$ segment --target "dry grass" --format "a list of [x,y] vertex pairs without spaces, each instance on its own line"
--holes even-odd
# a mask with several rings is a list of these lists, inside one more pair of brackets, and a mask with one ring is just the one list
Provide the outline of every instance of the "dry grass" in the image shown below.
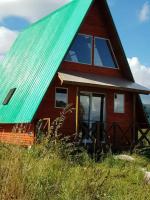
[[137,160],[136,162],[132,163],[124,161],[115,160],[110,154],[104,161],[97,163],[91,160],[85,152],[71,156],[66,149],[59,144],[55,145],[49,144],[50,149],[44,144],[40,144],[33,147],[30,150],[19,147],[0,144],[0,199],[3,200],[130,200],[149,200],[150,186],[144,184],[143,177],[143,173],[139,170],[139,166],[143,167],[148,169],[150,167],[149,160],[142,157],[136,156]]

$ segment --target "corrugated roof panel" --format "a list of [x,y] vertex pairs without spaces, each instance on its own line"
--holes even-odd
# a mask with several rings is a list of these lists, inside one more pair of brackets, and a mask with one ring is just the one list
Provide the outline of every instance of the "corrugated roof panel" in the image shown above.
[[[58,69],[74,37],[77,31],[93,0],[74,0],[51,14],[33,25],[21,33],[14,44],[4,61],[2,66],[0,68],[0,73],[1,75],[0,84],[1,91],[0,96],[0,123],[27,123],[31,121],[46,91]],[[16,88],[15,92],[7,105],[3,105],[2,103],[10,90],[11,88]]]

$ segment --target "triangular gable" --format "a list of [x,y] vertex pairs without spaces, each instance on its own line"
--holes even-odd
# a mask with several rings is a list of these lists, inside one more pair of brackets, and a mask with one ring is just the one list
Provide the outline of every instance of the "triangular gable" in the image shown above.
[[[1,89],[0,94],[0,123],[26,123],[31,122],[43,97],[49,86],[61,63],[84,18],[93,0],[74,0],[33,25],[21,33],[14,44],[10,51],[6,57],[0,70],[1,77],[0,80],[0,85]],[[12,98],[7,106],[2,104],[9,91],[14,88],[16,88]]]

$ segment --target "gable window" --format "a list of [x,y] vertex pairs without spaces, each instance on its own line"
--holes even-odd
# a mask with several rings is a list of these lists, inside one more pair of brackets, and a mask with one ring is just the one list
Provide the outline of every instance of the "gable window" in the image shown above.
[[100,37],[95,37],[94,40],[95,44],[94,42],[94,65],[97,66],[108,67],[112,68],[116,68],[116,64],[114,56],[112,50],[111,45],[108,39],[98,38]]
[[67,106],[68,102],[68,89],[64,88],[56,88],[55,95],[55,107],[58,108],[63,108]]
[[16,89],[17,88],[14,88],[10,90],[4,100],[2,104],[5,105],[7,105],[11,99]]
[[117,113],[124,113],[125,111],[125,101],[124,103],[125,99],[125,95],[123,94],[115,94],[114,97],[114,112]]
[[80,34],[78,34],[75,39],[66,57],[65,58],[66,62],[67,61],[78,63],[85,64],[90,64],[88,65],[92,64],[92,36]]

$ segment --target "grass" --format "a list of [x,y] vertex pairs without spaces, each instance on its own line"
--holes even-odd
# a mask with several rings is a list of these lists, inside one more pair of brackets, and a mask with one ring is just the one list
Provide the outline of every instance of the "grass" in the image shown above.
[[67,152],[67,148],[65,148],[60,145],[52,145],[51,148],[47,148],[45,144],[41,144],[34,146],[29,150],[22,147],[0,144],[0,199],[3,200],[136,200],[148,200],[150,192],[150,185],[146,185],[144,182],[144,174],[139,170],[140,166],[150,171],[150,164],[149,159],[141,156],[135,155],[136,159],[134,163],[114,159],[113,155],[108,155],[104,160],[99,163],[96,163],[88,157],[88,155],[84,151],[79,154],[71,155]]

